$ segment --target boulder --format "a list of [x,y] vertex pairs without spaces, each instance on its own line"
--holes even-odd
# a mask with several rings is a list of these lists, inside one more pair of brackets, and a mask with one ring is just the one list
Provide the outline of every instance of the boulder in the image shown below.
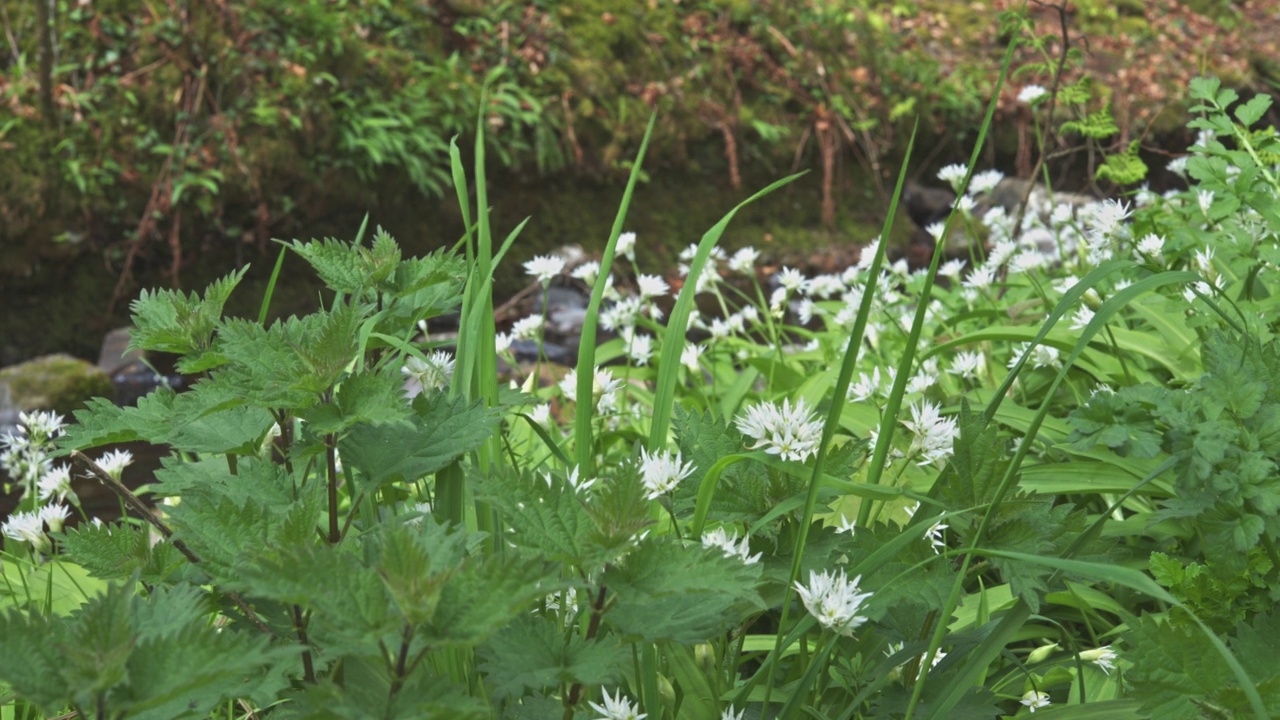
[[114,398],[115,388],[108,374],[93,364],[65,354],[54,354],[40,357],[0,370],[0,400],[7,398],[6,406],[19,411],[51,410],[70,419],[72,412],[83,407],[90,398],[101,396]]

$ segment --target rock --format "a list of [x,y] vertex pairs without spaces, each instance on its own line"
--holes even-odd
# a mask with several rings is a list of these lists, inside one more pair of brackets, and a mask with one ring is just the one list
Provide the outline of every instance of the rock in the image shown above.
[[82,408],[90,398],[102,396],[114,398],[115,388],[109,375],[101,369],[92,364],[65,354],[54,354],[33,359],[23,363],[0,369],[0,387],[7,387],[11,406],[19,411],[50,410],[70,418],[73,411]]

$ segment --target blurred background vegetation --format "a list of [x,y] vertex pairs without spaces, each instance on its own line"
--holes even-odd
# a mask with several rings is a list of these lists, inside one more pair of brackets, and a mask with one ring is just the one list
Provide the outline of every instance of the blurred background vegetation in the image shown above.
[[[1065,24],[1075,54],[1062,82],[1088,83],[1094,108],[1109,108],[1117,126],[1104,151],[1136,146],[1155,158],[1186,147],[1184,90],[1190,77],[1213,72],[1231,86],[1270,90],[1280,78],[1277,13],[1270,2],[1086,0],[1059,3],[840,0],[0,0],[0,338],[0,365],[56,349],[92,356],[104,331],[122,323],[139,286],[197,286],[251,261],[251,279],[267,275],[275,256],[269,239],[353,234],[366,211],[414,253],[454,242],[462,232],[446,168],[449,139],[469,149],[477,116],[485,125],[499,232],[532,215],[513,260],[571,242],[592,250],[604,242],[629,164],[652,110],[660,119],[629,227],[642,235],[641,265],[671,268],[674,256],[747,192],[794,170],[813,170],[805,179],[742,215],[731,234],[783,256],[869,240],[882,219],[888,186],[916,118],[923,136],[912,165],[917,178],[967,155],[1007,43],[1021,34],[1042,39],[1021,51],[1014,67],[1025,67],[1004,90],[987,163],[1012,175],[1028,173],[1033,158],[1031,110],[1015,102],[1021,85],[1049,82],[1046,63]],[[1094,184],[1094,153],[1065,153],[1054,169],[1079,187]],[[1026,23],[1015,25],[1002,13],[1026,7]],[[313,302],[314,288],[300,287],[295,303]],[[1152,184],[1170,181],[1153,171]]]

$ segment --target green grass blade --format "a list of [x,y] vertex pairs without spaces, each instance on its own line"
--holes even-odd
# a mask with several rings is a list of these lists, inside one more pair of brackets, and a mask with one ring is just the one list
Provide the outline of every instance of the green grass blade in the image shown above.
[[265,325],[270,304],[283,266],[284,260],[288,247],[282,247],[275,264],[262,300],[259,311],[257,321],[259,325]]
[[698,245],[688,273],[667,324],[667,330],[663,338],[648,444],[649,451],[656,451],[666,445],[669,426],[675,400],[675,389],[679,375],[680,364],[679,360],[684,347],[689,315],[693,306],[699,278],[715,246],[734,217],[741,209],[781,187],[792,182],[805,173],[799,173],[776,181],[735,206],[704,234]]
[[576,365],[578,403],[575,409],[574,428],[575,457],[578,468],[585,478],[594,475],[594,447],[591,424],[594,406],[592,402],[598,318],[605,288],[612,266],[617,244],[635,188],[640,176],[643,162],[657,117],[655,112],[651,117],[635,160],[601,260],[598,278],[593,288],[579,342],[579,351]]

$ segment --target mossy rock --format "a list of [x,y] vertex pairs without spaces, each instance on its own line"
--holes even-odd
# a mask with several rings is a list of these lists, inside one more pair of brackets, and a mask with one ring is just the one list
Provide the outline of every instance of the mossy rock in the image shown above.
[[102,396],[113,397],[115,390],[110,377],[102,370],[89,362],[64,354],[55,354],[40,357],[0,370],[0,385],[7,385],[13,405],[23,411],[50,410],[69,417],[73,411],[83,408],[90,398]]

